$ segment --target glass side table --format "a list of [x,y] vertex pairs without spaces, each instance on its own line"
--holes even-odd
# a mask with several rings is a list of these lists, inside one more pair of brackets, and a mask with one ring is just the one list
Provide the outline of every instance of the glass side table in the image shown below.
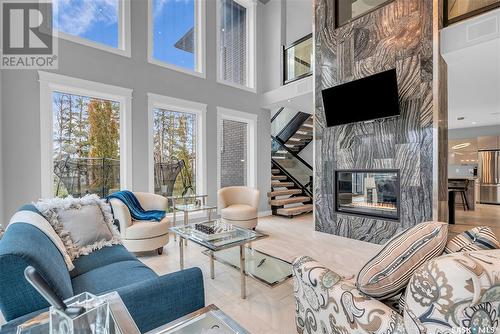
[[[206,205],[206,200],[209,195],[194,195],[192,196],[174,196],[166,197],[172,202],[173,216],[173,227],[177,226],[177,217],[176,213],[179,212],[183,213],[183,222],[184,226],[189,225],[189,214],[195,212],[206,211],[208,215],[208,220],[211,220],[212,215],[215,210],[217,210],[217,206]],[[176,236],[174,233],[174,239],[176,242]]]
[[183,240],[189,240],[207,249],[210,260],[210,275],[213,280],[215,278],[214,261],[215,259],[214,252],[239,246],[239,263],[241,295],[242,300],[246,298],[246,278],[245,257],[246,253],[244,245],[268,236],[267,235],[248,229],[233,225],[233,230],[220,235],[211,236],[207,238],[202,235],[194,226],[199,224],[210,227],[218,223],[219,219],[195,224],[190,224],[183,226],[173,226],[170,231],[179,236],[180,270],[184,269],[184,244]]
[[211,330],[217,333],[232,334],[251,334],[235,321],[215,306],[212,304],[192,313],[171,322],[145,334],[176,334],[211,333]]

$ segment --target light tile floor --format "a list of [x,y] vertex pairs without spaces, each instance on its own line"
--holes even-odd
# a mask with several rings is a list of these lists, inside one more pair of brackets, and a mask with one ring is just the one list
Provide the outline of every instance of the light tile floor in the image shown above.
[[460,233],[478,226],[490,226],[500,240],[500,205],[476,204],[475,210],[471,211],[464,211],[461,207],[457,207],[455,215],[456,217],[456,224],[450,226],[450,231],[453,233]]
[[[240,281],[239,272],[222,264],[215,262],[216,277],[213,281],[209,276],[209,262],[207,257],[200,252],[204,249],[190,242],[185,251],[185,267],[199,267],[203,270],[207,305],[213,303],[234,319],[253,334],[289,334],[296,333],[294,318],[295,306],[293,295],[293,283],[292,279],[274,288],[270,288],[250,278],[247,278],[247,300],[240,299]],[[257,230],[270,236],[253,243],[252,247],[256,249],[291,262],[296,256],[306,255],[310,256],[338,272],[349,276],[357,272],[367,260],[378,250],[380,246],[314,231],[313,217],[309,214],[291,219],[273,216],[260,218]],[[172,238],[161,256],[150,254],[140,254],[140,259],[158,273],[163,274],[179,270],[179,256],[178,243],[174,243]]]

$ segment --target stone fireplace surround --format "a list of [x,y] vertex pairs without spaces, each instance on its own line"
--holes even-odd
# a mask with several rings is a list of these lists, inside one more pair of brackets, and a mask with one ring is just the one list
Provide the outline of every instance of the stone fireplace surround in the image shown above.
[[[437,133],[443,133],[446,128],[446,121],[434,124],[441,111],[434,106],[433,83],[433,0],[397,0],[336,30],[334,22],[334,0],[317,0],[315,4],[315,120],[315,230],[375,243],[384,243],[399,231],[421,222],[431,220],[438,200],[435,187],[433,163],[436,152]],[[371,122],[350,124],[326,128],[321,92],[323,89],[378,73],[396,67],[400,100],[401,116]],[[369,217],[348,215],[336,211],[336,198],[335,171],[344,169],[394,169],[400,172],[400,221]]]

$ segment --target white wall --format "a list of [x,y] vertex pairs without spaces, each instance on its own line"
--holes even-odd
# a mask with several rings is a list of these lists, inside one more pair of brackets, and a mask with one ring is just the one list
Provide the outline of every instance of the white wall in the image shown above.
[[259,45],[262,49],[260,53],[261,61],[261,92],[267,92],[279,88],[282,84],[282,49],[284,45],[288,45],[312,32],[312,0],[270,0],[264,5],[261,4],[260,9],[261,19],[260,23],[261,27],[261,42]]
[[261,43],[258,44],[261,48],[261,66],[260,70],[261,76],[261,92],[266,92],[280,87],[282,83],[282,47],[285,41],[285,1],[277,0],[271,0],[264,5],[260,5],[261,23]]
[[[260,211],[268,210],[266,193],[270,188],[270,117],[268,112],[260,109],[258,94],[216,83],[216,1],[207,1],[207,67],[207,79],[202,79],[147,63],[147,10],[146,1],[131,1],[132,25],[132,59],[63,40],[59,41],[59,69],[53,72],[69,76],[133,89],[132,110],[132,158],[133,190],[148,191],[148,139],[147,96],[148,92],[204,103],[208,105],[206,139],[207,145],[207,186],[210,204],[216,204],[217,178],[217,154],[216,107],[219,106],[251,113],[258,115],[258,135],[257,184],[261,191]],[[23,204],[37,200],[41,194],[40,115],[39,87],[37,72],[33,70],[10,70],[2,72],[2,113],[1,136],[3,159],[4,193],[9,195],[4,198],[4,220]],[[260,29],[260,17],[256,25]],[[258,30],[257,37],[263,34]],[[258,60],[257,67],[262,61]]]
[[286,0],[286,46],[305,36],[312,32],[312,27],[313,23],[312,16],[313,9],[312,4],[312,0]]

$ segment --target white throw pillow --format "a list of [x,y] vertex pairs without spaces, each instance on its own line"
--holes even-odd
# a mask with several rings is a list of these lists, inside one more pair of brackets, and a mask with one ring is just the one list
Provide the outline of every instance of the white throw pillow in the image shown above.
[[72,261],[82,255],[87,255],[93,251],[100,249],[106,246],[121,244],[121,239],[118,231],[113,223],[113,218],[110,205],[96,195],[87,195],[81,198],[57,198],[46,200],[42,200],[34,204],[37,208],[52,226],[63,242]]

